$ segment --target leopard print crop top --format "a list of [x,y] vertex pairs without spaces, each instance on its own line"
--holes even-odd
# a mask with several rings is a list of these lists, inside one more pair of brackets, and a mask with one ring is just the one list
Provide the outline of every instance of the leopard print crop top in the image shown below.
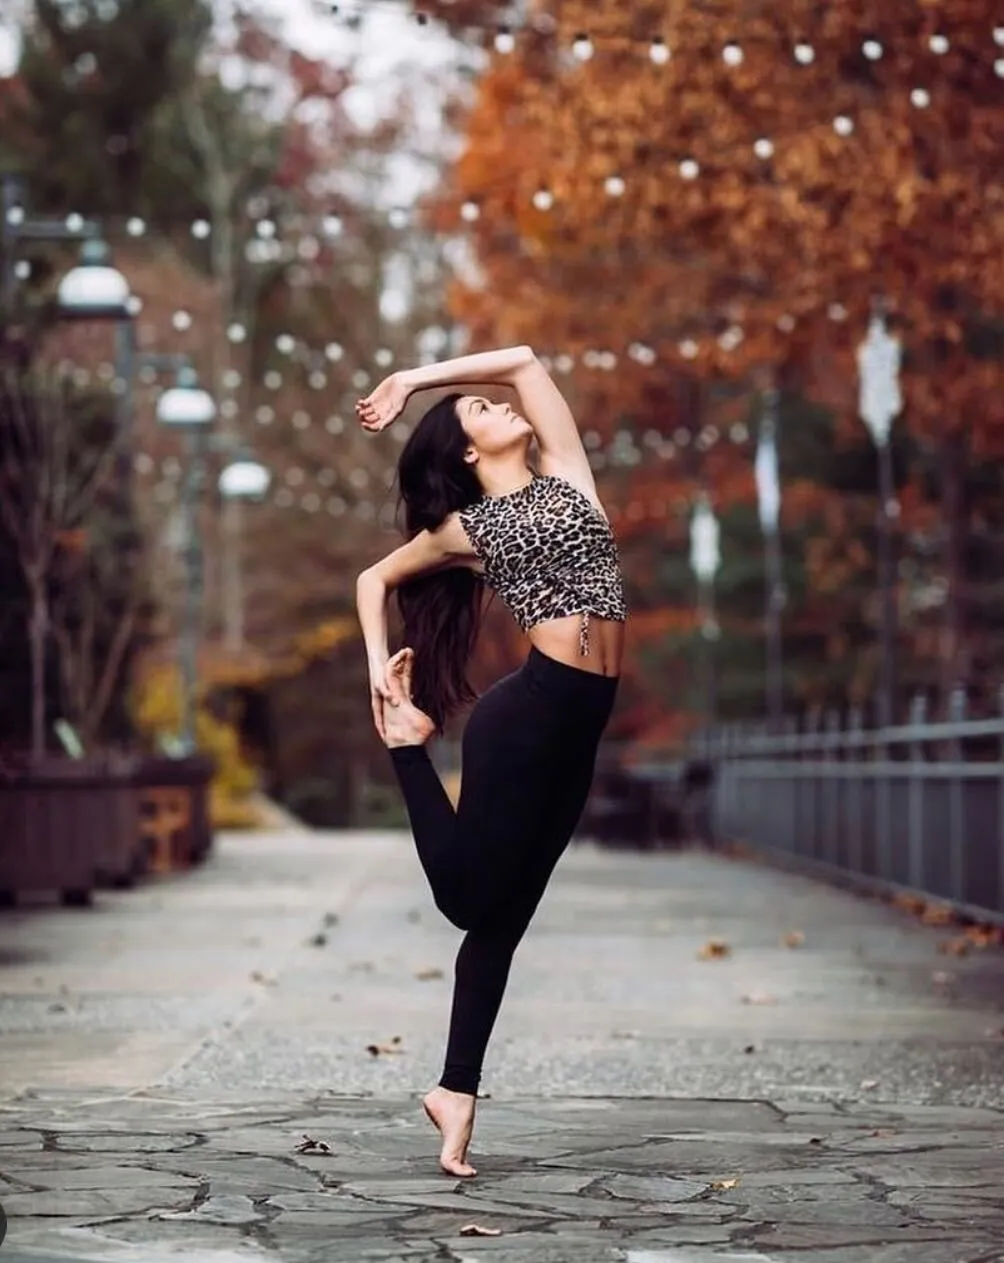
[[544,621],[574,614],[582,614],[578,649],[583,656],[589,653],[589,615],[625,622],[627,615],[617,547],[609,522],[582,491],[559,476],[534,474],[532,482],[514,492],[498,496],[484,496],[458,514],[482,567],[485,581],[502,599],[524,632]]

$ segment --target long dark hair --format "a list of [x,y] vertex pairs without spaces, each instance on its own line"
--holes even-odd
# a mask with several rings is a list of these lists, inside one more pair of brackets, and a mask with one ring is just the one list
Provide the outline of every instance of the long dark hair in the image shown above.
[[[415,650],[413,700],[434,722],[440,733],[451,713],[477,696],[467,677],[467,667],[480,627],[485,582],[468,567],[457,567],[412,578],[397,587],[397,598],[404,624],[404,643]],[[482,497],[482,489],[472,466],[462,458],[470,445],[455,408],[461,394],[450,394],[427,411],[406,442],[398,462],[398,484],[405,513],[404,530],[409,540],[425,529],[436,530],[452,512],[467,507]]]

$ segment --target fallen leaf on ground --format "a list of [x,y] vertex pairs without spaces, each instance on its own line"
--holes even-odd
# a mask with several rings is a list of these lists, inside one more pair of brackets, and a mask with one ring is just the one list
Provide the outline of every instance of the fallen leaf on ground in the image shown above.
[[697,952],[697,958],[701,960],[720,959],[731,955],[731,948],[728,943],[720,939],[711,939]]
[[476,1223],[472,1223],[462,1226],[458,1235],[465,1236],[493,1237],[502,1235],[502,1229],[484,1227]]
[[752,1054],[756,1052],[756,1047],[753,1043],[749,1045],[745,1046],[743,1050],[745,1054]]
[[741,1003],[749,1005],[773,1005],[777,1003],[777,998],[769,993],[761,992],[752,992],[741,996]]
[[321,947],[325,946],[328,940],[326,935],[322,932],[318,932],[307,941],[310,946]]
[[965,936],[963,935],[949,939],[940,941],[938,945],[938,951],[942,954],[957,956],[963,956],[968,954],[972,946],[972,942]]
[[893,1129],[875,1129],[868,1134],[872,1138],[887,1138],[895,1135],[898,1133]]
[[867,1079],[860,1082],[860,1088],[863,1090],[873,1090],[879,1086],[878,1080]]
[[399,1054],[403,1052],[402,1041],[402,1036],[395,1036],[386,1044],[373,1043],[367,1046],[367,1051],[373,1056]]
[[795,930],[789,932],[783,936],[782,941],[785,946],[789,948],[796,948],[804,945],[805,939],[804,932]]
[[426,981],[442,979],[444,976],[444,970],[437,968],[428,968],[416,972],[415,977],[421,981]]
[[735,1177],[730,1179],[716,1180],[712,1181],[709,1187],[715,1191],[727,1191],[736,1188],[739,1184],[739,1178]]
[[329,1146],[326,1142],[317,1140],[303,1133],[303,1140],[295,1147],[297,1153],[319,1153],[330,1154],[331,1151]]

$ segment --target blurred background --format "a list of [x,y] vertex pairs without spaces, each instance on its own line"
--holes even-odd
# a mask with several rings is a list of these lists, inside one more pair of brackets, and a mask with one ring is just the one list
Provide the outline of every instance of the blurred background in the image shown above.
[[[622,552],[631,613],[628,662],[609,739],[621,764],[677,758],[715,724],[777,730],[833,712],[873,727],[919,717],[998,716],[1004,676],[1004,15],[992,0],[752,6],[733,0],[544,0],[498,5],[478,0],[214,3],[209,0],[6,0],[0,20],[0,174],[3,200],[0,323],[0,762],[136,750],[212,758],[212,818],[218,826],[263,824],[270,799],[313,826],[345,827],[404,823],[369,713],[366,662],[353,605],[356,574],[399,542],[394,461],[427,396],[380,437],[359,431],[351,405],[391,370],[495,345],[532,344],[571,401]],[[526,643],[497,603],[490,609],[474,675],[480,686],[522,661]]]

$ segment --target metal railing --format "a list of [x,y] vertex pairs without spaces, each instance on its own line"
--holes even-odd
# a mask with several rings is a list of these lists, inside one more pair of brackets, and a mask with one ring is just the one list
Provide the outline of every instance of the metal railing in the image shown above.
[[998,718],[966,719],[964,694],[953,695],[948,722],[927,722],[923,697],[914,699],[909,724],[866,731],[853,713],[844,725],[837,714],[810,717],[800,727],[788,720],[777,733],[737,723],[703,733],[693,752],[714,766],[711,811],[713,841],[742,841],[756,850],[779,854],[813,868],[882,889],[906,891],[949,903],[965,915],[1004,922],[1004,690]]

